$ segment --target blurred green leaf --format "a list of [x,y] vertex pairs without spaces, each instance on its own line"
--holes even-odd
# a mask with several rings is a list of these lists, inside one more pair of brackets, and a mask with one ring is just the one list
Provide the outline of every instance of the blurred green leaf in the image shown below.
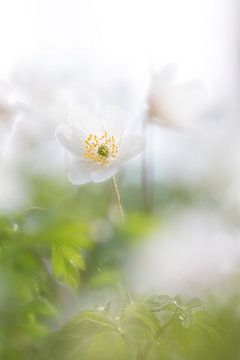
[[147,330],[152,332],[153,333],[157,332],[160,328],[160,325],[158,320],[147,305],[148,304],[140,303],[133,303],[128,306],[128,307],[124,309],[121,320],[124,326],[139,323],[141,323],[141,326],[146,327]]
[[85,262],[81,253],[79,247],[71,246],[64,245],[59,243],[52,245],[52,266],[54,274],[68,284],[72,286],[77,287],[79,284],[80,279],[80,275],[79,270],[85,270]]

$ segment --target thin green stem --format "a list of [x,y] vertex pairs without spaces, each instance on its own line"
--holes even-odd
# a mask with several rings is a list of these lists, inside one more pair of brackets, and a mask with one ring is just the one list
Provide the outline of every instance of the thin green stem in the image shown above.
[[[156,335],[155,340],[156,341],[158,340],[161,335],[170,324],[172,323],[176,316],[176,313],[174,313],[169,319],[159,330]],[[141,360],[146,360],[149,353],[151,349],[153,344],[151,343],[150,343],[144,348],[141,353],[139,353],[138,359]]]
[[[153,205],[153,188],[152,169],[152,165],[149,160],[149,150],[147,147],[142,154],[141,175],[142,196],[144,212],[149,213],[152,211]],[[147,117],[146,117],[143,122],[143,133],[146,138],[148,134],[149,122]]]
[[122,223],[123,221],[123,210],[121,204],[121,200],[120,195],[116,181],[114,175],[112,178],[113,189],[115,194],[117,204],[119,211],[119,213],[120,217]]

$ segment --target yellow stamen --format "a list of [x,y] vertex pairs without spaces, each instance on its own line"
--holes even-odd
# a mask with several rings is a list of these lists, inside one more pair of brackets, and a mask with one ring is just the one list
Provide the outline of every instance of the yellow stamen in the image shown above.
[[118,148],[116,144],[116,141],[114,136],[110,136],[106,131],[100,136],[95,135],[97,134],[89,134],[89,135],[85,141],[85,148],[84,157],[97,163],[104,164],[109,163],[112,159],[116,158],[116,156],[118,152]]

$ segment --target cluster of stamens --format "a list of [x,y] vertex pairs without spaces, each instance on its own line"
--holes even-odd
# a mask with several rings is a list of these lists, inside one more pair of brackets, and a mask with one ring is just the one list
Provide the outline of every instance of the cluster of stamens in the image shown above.
[[85,149],[84,156],[85,158],[101,164],[105,164],[108,163],[116,157],[118,150],[114,136],[110,136],[106,131],[100,136],[98,136],[94,134],[90,134],[85,141]]

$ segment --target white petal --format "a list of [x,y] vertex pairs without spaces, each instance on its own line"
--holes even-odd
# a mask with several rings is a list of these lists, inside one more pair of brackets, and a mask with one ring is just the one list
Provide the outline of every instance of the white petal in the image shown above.
[[124,123],[124,117],[122,112],[120,108],[114,105],[108,105],[105,109],[102,118],[101,123],[103,127],[110,135],[114,135],[118,137],[121,137],[123,132],[125,128]]
[[93,164],[87,161],[79,159],[73,158],[72,158],[69,165],[69,181],[76,185],[82,185],[88,183],[92,181],[91,174],[92,170],[94,169]]
[[85,133],[85,136],[88,135],[93,132],[95,133],[99,133],[101,129],[99,121],[89,112],[87,108],[80,106],[74,106],[71,111],[70,113],[69,120],[70,125],[74,126],[80,130]]
[[135,157],[139,155],[143,150],[145,146],[145,138],[141,135],[137,135],[133,136],[130,136],[125,138],[120,149],[119,148],[120,153],[117,159],[116,160],[119,165],[130,160]]
[[114,176],[117,171],[117,167],[116,166],[112,167],[107,167],[103,165],[93,172],[92,173],[92,178],[93,182],[97,183],[102,182]]
[[84,151],[83,142],[83,136],[79,130],[68,125],[60,125],[56,128],[55,135],[59,143],[74,155],[78,156],[82,156]]

